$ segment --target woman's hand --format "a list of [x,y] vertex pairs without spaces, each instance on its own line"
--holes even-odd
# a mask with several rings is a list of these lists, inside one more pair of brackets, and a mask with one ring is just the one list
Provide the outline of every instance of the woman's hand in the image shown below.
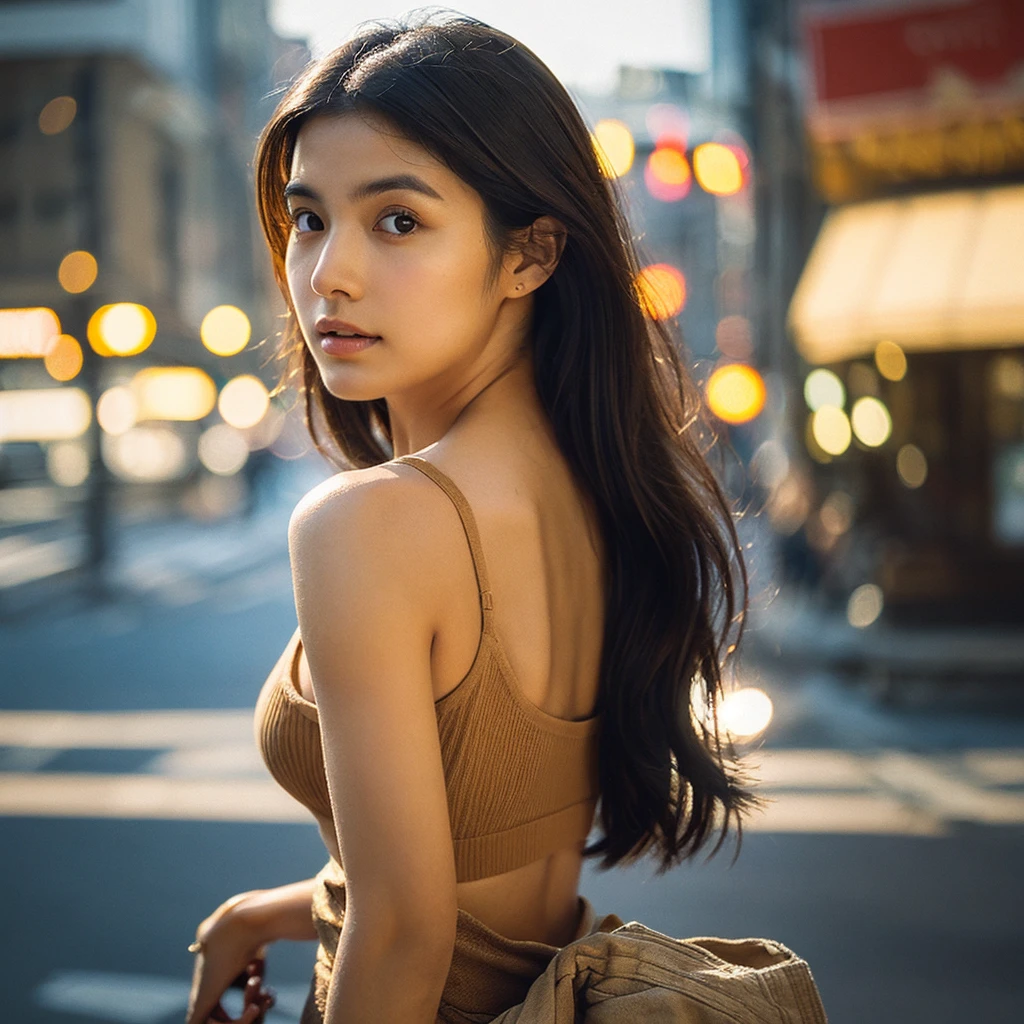
[[232,1020],[221,1005],[221,999],[228,988],[245,979],[242,1015],[236,1019],[239,1024],[253,1024],[262,1020],[274,1000],[273,994],[262,988],[266,949],[265,938],[245,912],[245,904],[263,891],[257,890],[236,895],[222,904],[198,926],[196,933],[196,959],[185,1024],[206,1024],[210,1021],[225,1022]]

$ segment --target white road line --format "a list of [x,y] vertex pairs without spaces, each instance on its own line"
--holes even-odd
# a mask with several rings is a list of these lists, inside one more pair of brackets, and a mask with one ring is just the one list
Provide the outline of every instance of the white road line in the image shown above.
[[164,710],[141,712],[74,712],[0,711],[0,745],[8,746],[123,749],[128,748],[165,748],[207,746],[222,743],[251,741],[253,736],[253,710]]
[[33,543],[14,543],[23,539],[16,537],[9,537],[0,542],[3,546],[0,550],[0,589],[13,587],[47,577],[74,567],[80,560],[80,545],[77,541],[65,538]]
[[856,753],[841,751],[806,749],[787,750],[761,751],[751,756],[751,765],[760,765],[756,773],[761,785],[768,788],[871,789],[873,783],[864,758]]
[[11,816],[227,821],[266,823],[314,823],[310,812],[288,795],[271,779],[221,779],[78,773],[36,773],[0,772],[0,816]]
[[967,782],[923,757],[897,752],[879,754],[874,760],[871,771],[895,792],[919,802],[925,808],[949,820],[962,820],[994,825],[1024,824],[1024,795],[982,789]]
[[[84,817],[310,823],[313,818],[270,778],[255,746],[252,709],[125,712],[0,711],[0,747],[7,747],[0,773],[0,816]],[[747,823],[751,831],[942,835],[950,822],[969,821],[989,825],[1024,825],[1024,794],[998,787],[1018,785],[1024,776],[1024,749],[960,750],[927,757],[895,750],[851,751],[821,749],[759,750],[749,758],[769,807]],[[153,749],[154,756],[141,772],[122,774],[35,771],[65,749]]]
[[983,782],[1002,785],[1024,785],[1024,754],[1019,750],[978,750],[964,753],[964,760],[969,770]]
[[824,794],[786,793],[775,796],[763,814],[752,815],[744,824],[744,828],[754,832],[870,834],[937,836],[945,833],[942,821],[935,816],[909,808],[893,798],[875,794],[828,793]]

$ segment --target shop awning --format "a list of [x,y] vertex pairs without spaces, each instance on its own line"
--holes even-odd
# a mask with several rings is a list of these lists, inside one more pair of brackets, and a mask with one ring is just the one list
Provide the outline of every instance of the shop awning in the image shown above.
[[939,350],[1024,345],[1024,186],[1016,185],[888,199],[836,208],[827,215],[789,307],[789,325],[802,356],[812,364],[829,363],[869,354],[882,339],[892,340],[908,351]]

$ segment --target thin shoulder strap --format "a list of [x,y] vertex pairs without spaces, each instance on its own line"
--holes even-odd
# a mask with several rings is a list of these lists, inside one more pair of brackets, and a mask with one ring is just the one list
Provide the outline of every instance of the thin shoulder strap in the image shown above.
[[478,530],[472,510],[465,496],[451,478],[428,460],[416,455],[403,455],[391,461],[413,466],[430,478],[445,492],[455,506],[467,538],[477,580],[484,626],[485,630],[489,626],[493,605],[493,600]]

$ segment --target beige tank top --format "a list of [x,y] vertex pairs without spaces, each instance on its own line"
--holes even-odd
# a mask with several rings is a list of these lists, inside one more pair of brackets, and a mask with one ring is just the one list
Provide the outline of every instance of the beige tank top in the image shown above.
[[[423,457],[407,455],[392,461],[415,467],[435,482],[453,502],[466,534],[477,578],[483,629],[474,661],[458,686],[435,703],[458,881],[471,881],[515,869],[588,837],[599,795],[597,750],[600,715],[569,721],[544,712],[523,695],[494,628],[492,596],[475,519],[465,496],[448,476]],[[283,671],[271,674],[262,688],[256,705],[254,725],[258,747],[271,774],[285,790],[322,818],[332,818],[316,705],[300,695],[297,685],[301,638],[297,629],[288,646]]]

